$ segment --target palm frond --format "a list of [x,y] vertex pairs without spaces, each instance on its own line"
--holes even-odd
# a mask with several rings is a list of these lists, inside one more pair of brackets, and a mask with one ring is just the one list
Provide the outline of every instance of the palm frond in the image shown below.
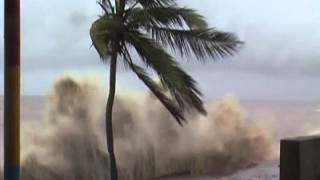
[[154,41],[138,33],[133,34],[133,33],[126,36],[125,40],[133,46],[145,64],[155,70],[156,74],[157,73],[164,88],[168,89],[170,93],[179,105],[182,110],[186,110],[195,109],[204,114],[206,114],[201,97],[203,97],[201,93],[198,89],[195,81],[192,77],[182,70],[180,66],[175,62],[171,56],[167,53]]
[[179,51],[182,56],[186,55],[187,56],[194,54],[198,59],[213,58],[213,59],[220,58],[235,54],[238,50],[241,44],[242,44],[234,34],[230,33],[221,32],[214,29],[185,30],[165,28],[153,26],[146,26],[146,30],[150,32],[153,38],[157,41],[162,43],[163,45],[168,46],[174,51]]
[[147,7],[168,7],[176,4],[176,0],[134,0],[138,2],[142,5],[142,6],[146,8]]
[[106,16],[102,16],[93,23],[90,29],[90,35],[93,45],[97,51],[100,57],[103,61],[108,57],[110,56],[111,52],[112,37],[112,33],[113,32],[109,31],[108,24],[108,17]]
[[203,16],[199,14],[195,10],[183,7],[183,8],[174,6],[170,7],[163,7],[141,8],[135,8],[127,12],[128,24],[138,26],[145,25],[152,26],[169,27],[173,28],[178,27],[184,28],[182,27],[187,26],[191,29],[202,29],[207,28],[207,24]]
[[114,14],[114,8],[110,0],[98,0],[97,2],[100,6],[106,13],[111,14],[111,13]]
[[183,117],[183,113],[180,109],[170,98],[166,96],[161,87],[149,77],[148,73],[142,68],[141,67],[134,64],[130,64],[130,67],[133,72],[137,75],[139,79],[143,81],[143,82],[157,98],[170,113],[180,125],[184,125],[182,123],[187,120]]
[[[242,43],[234,34],[222,32],[215,29],[209,29],[205,18],[196,11],[185,7],[179,7],[175,0],[114,0],[111,4],[111,0],[97,0],[104,11],[104,15],[94,22],[89,30],[93,45],[104,62],[111,54],[112,50],[120,55],[124,57],[123,62],[138,76],[175,118],[180,124],[185,120],[183,115],[185,110],[190,110],[194,109],[203,114],[207,114],[202,99],[202,95],[195,80],[181,68],[171,55],[166,52],[163,48],[168,47],[184,56],[194,55],[196,58],[201,60],[222,58],[236,53]],[[162,86],[159,85],[151,79],[145,69],[133,63],[126,47],[133,47],[133,48],[147,67],[151,67],[157,74],[161,82]],[[167,90],[171,95],[166,94]]]
[[132,59],[128,50],[126,46],[123,46],[122,54],[127,65],[150,90],[157,98],[170,113],[181,126],[183,125],[182,123],[186,121],[185,116],[184,118],[183,112],[172,99],[171,99],[165,94],[164,89],[151,79],[148,73],[141,67],[133,63]]

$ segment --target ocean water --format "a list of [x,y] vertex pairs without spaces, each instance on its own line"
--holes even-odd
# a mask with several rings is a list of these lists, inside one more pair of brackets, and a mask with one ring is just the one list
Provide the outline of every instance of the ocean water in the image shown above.
[[[254,159],[247,157],[240,157],[246,160],[238,161],[234,163],[248,163],[244,166],[238,165],[234,167],[230,164],[226,164],[223,170],[228,169],[228,176],[219,174],[219,177],[214,177],[214,173],[210,171],[201,171],[201,173],[196,173],[191,176],[181,178],[179,179],[208,179],[233,180],[262,179],[266,180],[278,179],[279,174],[278,163],[279,141],[283,138],[320,133],[320,103],[292,102],[274,102],[252,101],[238,101],[236,107],[229,103],[217,105],[221,110],[214,110],[212,114],[217,114],[224,119],[222,128],[226,130],[217,134],[214,140],[221,141],[225,146],[225,134],[229,135],[230,127],[239,126],[238,118],[243,119],[247,125],[243,125],[241,132],[250,132],[249,135],[254,131],[253,135],[260,135],[257,131],[262,130],[267,132],[275,152],[272,158],[264,156],[258,156]],[[55,99],[59,98],[53,102],[52,97],[28,96],[21,97],[21,113],[22,129],[27,123],[28,127],[28,133],[22,133],[22,141],[29,140],[21,144],[30,144],[35,143],[37,138],[41,133],[30,132],[30,126],[33,131],[39,131],[44,126],[49,126],[45,123],[51,118],[51,121],[66,120],[60,116],[65,113],[63,109],[68,109],[70,105],[66,106],[60,104],[68,97],[67,93],[62,95],[56,92]],[[2,162],[3,156],[3,97],[0,97],[0,106],[1,138],[0,145],[1,153],[0,158]],[[210,151],[216,156],[232,156],[232,159],[237,159],[237,151],[241,151],[237,145],[235,153],[217,153],[216,149]],[[157,143],[151,147],[161,149],[155,150],[163,153],[163,144],[167,144],[168,137],[163,138],[155,137],[158,142],[164,141],[164,143]],[[267,141],[256,145],[251,145],[256,143],[253,139],[250,145],[249,150],[255,150],[261,145],[270,147]],[[115,114],[122,114],[118,119],[124,118],[129,116],[124,116],[128,109],[116,109]],[[156,167],[154,171],[168,172],[165,168],[165,161],[163,165],[153,165]],[[131,151],[132,147],[128,147],[129,141],[120,142],[118,146]],[[132,127],[127,125],[128,122],[124,121],[119,124],[127,124],[125,125],[119,125],[124,132]],[[197,164],[200,166],[208,166],[204,169],[217,168],[216,164],[202,164],[202,162]],[[125,160],[119,165],[127,168],[126,163],[131,163],[135,162],[131,158],[130,162]],[[246,128],[251,124],[255,124],[259,125],[260,129],[256,129],[252,127]],[[150,109],[153,115],[157,114],[158,108]],[[36,148],[48,145],[39,144],[41,145],[30,145]],[[161,124],[160,127],[166,131],[166,125]],[[130,107],[120,103],[115,106]],[[183,143],[175,148],[186,147]],[[80,102],[76,102],[70,107],[77,106]],[[206,151],[195,149],[193,150],[202,153]],[[194,156],[185,151],[185,156]],[[227,120],[234,121],[234,124],[229,124]],[[190,137],[203,137],[197,134]],[[254,160],[260,160],[257,163],[251,164]],[[211,130],[219,130],[214,128],[205,133],[211,133]],[[235,144],[239,142],[236,141],[227,141]],[[221,143],[214,144],[211,146],[219,146]],[[92,108],[95,110],[93,114],[97,114],[96,108]],[[239,116],[237,108],[241,108]],[[188,131],[196,131],[187,127]],[[194,134],[189,132],[187,133],[183,132],[182,134]],[[177,177],[169,179],[179,180]],[[263,142],[269,139],[262,138]],[[50,150],[54,149],[50,144]],[[205,146],[199,146],[202,148],[208,148]],[[119,154],[128,152],[125,150]],[[169,124],[168,129],[173,127]],[[126,136],[120,134],[121,138]],[[65,127],[70,127],[67,123]],[[180,129],[177,134],[179,137]],[[139,137],[133,141],[139,140]],[[195,142],[201,141],[201,138]],[[27,152],[25,156],[29,157]],[[127,179],[135,179],[133,178],[124,178]],[[197,125],[190,123],[194,126]]]

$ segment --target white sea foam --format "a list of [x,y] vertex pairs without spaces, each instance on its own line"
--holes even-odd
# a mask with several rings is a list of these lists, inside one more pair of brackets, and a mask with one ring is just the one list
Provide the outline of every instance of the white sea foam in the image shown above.
[[[120,94],[116,98],[114,114],[115,148],[121,180],[148,179],[168,174],[187,172],[196,175],[210,174],[219,175],[231,173],[274,157],[273,142],[269,130],[262,125],[247,121],[247,117],[235,98],[226,96],[223,100],[207,104],[208,116],[188,115],[188,124],[181,128],[156,99],[151,94],[139,95],[139,101],[136,97],[124,96]],[[23,124],[22,141],[22,177],[26,180],[76,179],[81,180],[93,179],[98,180],[105,180],[108,175],[108,155],[106,151],[104,124],[105,90],[100,87],[98,83],[87,78],[81,79],[66,75],[57,81],[48,97],[47,117],[45,123],[40,126],[35,126],[28,122]]]

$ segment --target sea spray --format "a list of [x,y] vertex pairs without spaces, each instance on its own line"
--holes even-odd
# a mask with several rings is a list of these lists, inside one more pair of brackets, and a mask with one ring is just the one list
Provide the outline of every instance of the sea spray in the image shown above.
[[[272,140],[269,130],[258,124],[249,121],[235,98],[227,97],[220,101],[207,104],[208,116],[194,115],[187,115],[188,123],[183,127],[179,126],[157,100],[157,99],[148,93],[139,95],[139,98],[127,96],[122,96],[120,91],[115,101],[114,116],[115,148],[118,163],[120,180],[150,179],[170,174],[185,173],[196,175],[208,174],[213,175],[225,175],[272,158],[274,154]],[[22,140],[22,180],[49,180],[53,179],[84,180],[92,179],[100,180],[108,178],[108,156],[106,152],[105,127],[104,129],[105,90],[100,87],[98,83],[89,79],[83,79],[66,76],[58,80],[48,96],[48,107],[43,109],[47,114],[46,120],[32,121],[40,123],[34,124],[27,122],[23,123]]]

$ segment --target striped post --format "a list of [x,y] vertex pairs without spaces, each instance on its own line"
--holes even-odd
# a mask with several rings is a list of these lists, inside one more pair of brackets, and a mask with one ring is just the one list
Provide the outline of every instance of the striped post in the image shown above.
[[4,23],[4,36],[5,34],[4,43],[5,48],[4,52],[5,54],[4,71],[4,180],[20,180],[20,0],[5,0]]

